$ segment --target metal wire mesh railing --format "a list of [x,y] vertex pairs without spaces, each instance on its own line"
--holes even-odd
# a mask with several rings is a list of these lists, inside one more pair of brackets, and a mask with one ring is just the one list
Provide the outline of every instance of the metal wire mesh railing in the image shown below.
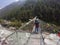
[[[32,32],[34,24],[34,20],[37,18],[35,16],[35,18],[31,20],[22,26],[16,31],[13,32],[13,33],[6,37],[2,44],[3,45],[27,45],[29,39],[31,35],[32,34],[28,32]],[[45,45],[44,40],[42,33],[42,30],[44,30],[44,27],[43,27],[46,23],[40,20],[39,19],[40,25],[40,38],[41,36],[40,41],[40,45]],[[5,44],[3,43],[7,41],[7,42],[9,43]],[[23,31],[20,31],[21,30]],[[26,32],[25,33],[25,31],[26,31]]]
[[[35,18],[31,20],[22,26],[16,31],[15,31],[11,34],[6,37],[4,41],[3,39],[2,45],[25,45],[31,34],[32,33],[27,33],[30,31],[25,32],[25,30],[31,30],[32,32],[33,26],[31,22],[34,20],[35,20],[36,16]],[[9,43],[5,44],[6,40],[8,42]],[[22,32],[19,30],[24,30]],[[30,27],[29,28],[29,26],[30,26]]]

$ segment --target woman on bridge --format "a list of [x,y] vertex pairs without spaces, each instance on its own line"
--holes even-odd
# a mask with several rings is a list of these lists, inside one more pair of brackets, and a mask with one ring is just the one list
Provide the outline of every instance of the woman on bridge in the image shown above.
[[35,33],[38,33],[39,29],[39,21],[37,17],[35,20]]

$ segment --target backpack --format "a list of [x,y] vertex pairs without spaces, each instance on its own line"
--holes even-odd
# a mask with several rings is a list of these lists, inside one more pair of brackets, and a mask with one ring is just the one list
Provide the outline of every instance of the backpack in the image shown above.
[[35,20],[35,24],[39,24],[39,21],[37,20]]

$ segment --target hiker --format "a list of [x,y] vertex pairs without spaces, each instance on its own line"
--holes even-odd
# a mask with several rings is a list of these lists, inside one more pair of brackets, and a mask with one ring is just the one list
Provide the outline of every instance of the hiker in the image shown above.
[[35,20],[35,33],[38,33],[39,27],[39,21],[37,17]]

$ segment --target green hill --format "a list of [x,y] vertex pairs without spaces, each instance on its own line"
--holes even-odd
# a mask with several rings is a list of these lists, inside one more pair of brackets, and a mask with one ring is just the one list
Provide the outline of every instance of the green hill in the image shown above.
[[60,25],[60,0],[56,1],[58,0],[27,0],[27,2],[26,0],[24,4],[22,3],[23,4],[18,4],[21,2],[17,2],[10,4],[12,5],[9,5],[3,9],[1,10],[0,11],[0,17],[7,20],[19,20],[17,21],[21,20],[23,22],[27,21],[31,18],[36,17],[34,16],[38,16],[38,19],[39,17],[42,21],[43,20],[47,22],[50,22],[55,24]]

